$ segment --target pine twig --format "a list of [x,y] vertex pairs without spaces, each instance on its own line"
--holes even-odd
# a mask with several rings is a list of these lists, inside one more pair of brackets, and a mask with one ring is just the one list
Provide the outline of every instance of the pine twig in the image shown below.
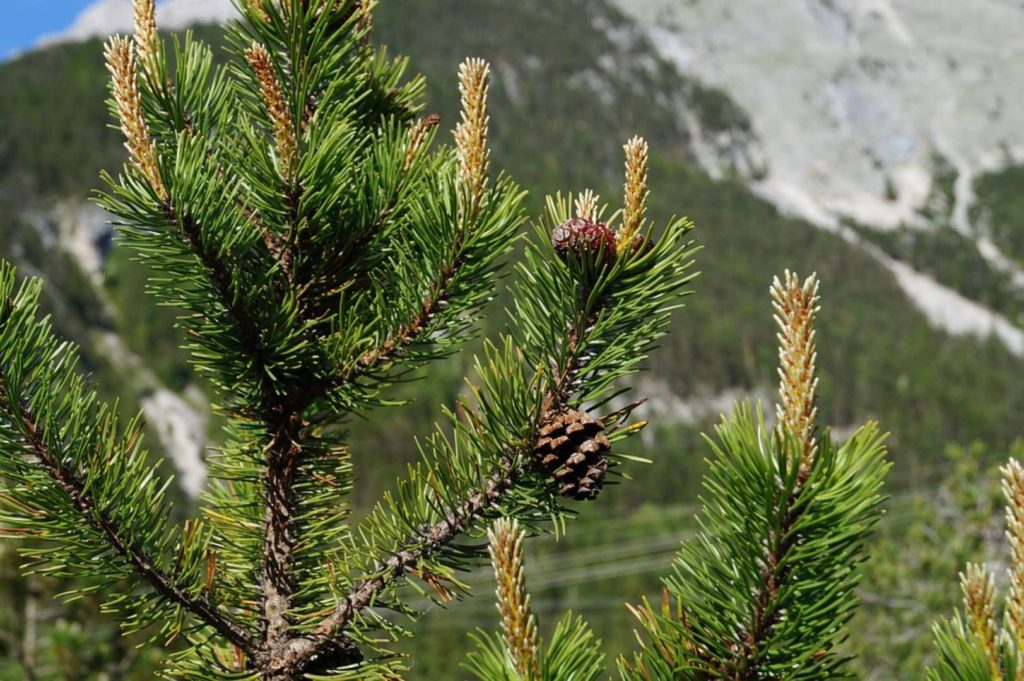
[[436,554],[467,530],[499,501],[503,494],[516,484],[520,472],[511,459],[506,459],[503,464],[493,471],[481,488],[471,493],[459,504],[448,509],[441,521],[423,528],[408,538],[402,547],[378,563],[370,573],[373,576],[356,584],[330,615],[316,629],[316,635],[329,638],[345,630],[357,613],[370,606],[382,592],[396,580],[407,574],[422,560]]
[[994,578],[984,567],[976,564],[968,564],[964,572],[960,574],[961,588],[963,595],[963,605],[968,625],[981,645],[989,663],[991,678],[995,681],[1003,679],[1001,667],[995,611]]
[[144,118],[137,78],[137,69],[135,48],[129,39],[118,36],[108,42],[105,49],[105,56],[107,67],[111,75],[112,90],[121,127],[126,139],[126,146],[132,162],[138,169],[161,201],[166,203],[168,194],[160,172],[157,151]]
[[497,584],[496,593],[502,628],[517,671],[525,681],[540,681],[539,638],[536,619],[530,609],[530,598],[526,589],[523,559],[523,541],[526,535],[516,520],[498,519],[488,533],[490,554]]
[[779,426],[785,434],[795,439],[801,447],[797,463],[800,467],[796,486],[779,510],[782,521],[777,529],[770,531],[762,564],[762,581],[754,596],[750,622],[734,662],[738,680],[753,681],[759,677],[758,657],[781,615],[777,598],[791,576],[790,553],[798,544],[799,539],[792,531],[803,512],[795,503],[810,472],[817,449],[814,433],[816,428],[814,398],[817,381],[815,366],[814,322],[818,307],[818,288],[816,276],[811,274],[802,285],[795,274],[786,271],[783,283],[775,278],[771,290],[779,332],[780,383]]
[[[420,307],[410,319],[375,348],[365,352],[333,381],[333,388],[348,384],[393,360],[406,347],[429,332],[430,322],[447,302],[449,289],[463,264],[462,248],[473,231],[476,218],[488,180],[489,165],[487,97],[490,67],[483,59],[471,59],[463,62],[459,70],[459,88],[462,95],[461,123],[456,127],[455,136],[459,159],[460,209],[461,231],[452,245],[450,257],[439,269],[437,276]],[[406,151],[404,170],[408,172],[416,156],[422,149],[431,130],[441,122],[437,115],[429,115],[414,124]],[[387,215],[381,215],[379,221],[386,219]]]
[[32,453],[36,461],[61,488],[71,501],[73,506],[86,522],[102,536],[112,551],[133,568],[137,574],[165,599],[175,603],[215,630],[227,640],[249,653],[257,652],[258,645],[251,635],[231,619],[209,600],[208,594],[193,596],[170,575],[158,567],[155,560],[99,508],[80,477],[60,461],[48,447],[35,416],[23,402],[14,410],[10,405],[10,390],[7,375],[0,373],[0,403],[5,414],[17,424],[25,445]]
[[[368,577],[352,586],[330,615],[316,627],[313,638],[306,641],[301,654],[307,658],[315,658],[321,651],[346,630],[358,613],[371,606],[382,593],[396,581],[412,571],[422,561],[438,554],[487,514],[518,483],[524,468],[522,453],[534,450],[538,436],[535,431],[529,440],[502,459],[477,489],[473,491],[462,501],[449,507],[444,511],[442,520],[423,527],[409,537],[389,555],[379,561],[369,573]],[[569,363],[556,377],[554,383],[542,401],[541,412],[557,411],[568,398],[570,384],[581,369],[575,349],[580,344],[581,334],[572,328],[573,348],[569,353]]]

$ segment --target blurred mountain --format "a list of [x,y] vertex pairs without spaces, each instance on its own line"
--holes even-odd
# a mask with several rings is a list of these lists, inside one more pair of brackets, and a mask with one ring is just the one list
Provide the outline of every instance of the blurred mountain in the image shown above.
[[[704,0],[609,0],[641,27],[660,57],[693,82],[722,92],[731,103],[730,111],[708,111],[694,99],[674,112],[688,133],[692,155],[711,177],[737,177],[780,210],[845,236],[886,266],[932,323],[954,334],[997,335],[1016,355],[1024,354],[1024,260],[1005,223],[993,223],[986,208],[986,189],[999,182],[999,173],[1024,157],[1024,108],[1018,102],[1023,85],[1015,57],[1023,48],[1024,6],[1004,0],[914,0],[894,4],[889,0],[743,0],[727,3]],[[97,0],[58,39],[74,39],[130,30],[130,0]],[[197,22],[224,20],[235,13],[230,0],[164,0],[157,5],[161,25],[173,30]],[[581,20],[601,21],[596,3],[581,9]],[[736,111],[744,124],[728,119]]]

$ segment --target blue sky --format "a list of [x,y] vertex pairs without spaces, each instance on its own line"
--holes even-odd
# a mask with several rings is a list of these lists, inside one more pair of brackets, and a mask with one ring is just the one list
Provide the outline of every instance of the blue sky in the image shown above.
[[79,12],[92,3],[94,0],[0,0],[0,7],[4,10],[3,19],[0,23],[0,59],[5,58],[18,51],[32,45],[40,36],[58,31],[70,25]]

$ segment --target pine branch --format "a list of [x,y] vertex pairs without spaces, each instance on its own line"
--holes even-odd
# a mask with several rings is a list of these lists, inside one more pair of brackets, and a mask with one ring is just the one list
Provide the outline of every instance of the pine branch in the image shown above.
[[441,552],[453,541],[463,534],[486,514],[517,481],[520,472],[511,460],[506,460],[505,466],[493,472],[485,484],[457,506],[448,509],[443,520],[424,528],[409,537],[403,547],[381,561],[372,572],[374,576],[358,583],[338,605],[334,612],[316,628],[317,636],[331,637],[345,630],[357,613],[373,604],[379,595],[399,579],[410,573],[420,562]]
[[[296,586],[291,571],[291,556],[294,546],[291,524],[299,502],[295,491],[296,475],[296,462],[301,453],[302,427],[301,415],[305,408],[323,393],[323,386],[315,386],[311,392],[307,390],[302,407],[290,411],[272,432],[273,438],[268,446],[268,464],[266,478],[267,515],[265,525],[264,574],[264,612],[267,623],[266,642],[270,649],[281,649],[288,644],[289,623],[286,614],[291,608],[291,596]],[[364,354],[356,364],[357,370],[344,378],[351,380],[376,365],[391,361],[403,346],[423,336],[430,322],[445,303],[445,294],[466,258],[462,245],[471,237],[474,224],[464,224],[451,245],[452,261],[441,270],[438,281],[415,316],[375,352]],[[381,223],[387,218],[401,193],[402,184],[415,156],[424,145],[429,128],[411,131],[403,162],[403,179],[396,184],[392,197],[378,215]],[[475,100],[477,107],[468,117],[471,122],[486,116],[484,95],[479,93]],[[486,144],[486,127],[473,136],[473,143]],[[485,87],[486,73],[473,83],[476,88]],[[473,176],[476,183],[482,183],[480,176],[487,171],[485,166]],[[477,204],[484,199],[480,184]],[[312,657],[323,655],[323,650],[311,653]],[[480,151],[474,158],[486,157],[486,153]],[[268,87],[264,85],[264,97],[270,100],[267,94]],[[293,647],[288,658],[295,656]],[[261,82],[270,78],[261,77]]]
[[880,487],[887,470],[881,436],[873,424],[863,427],[841,447],[833,447],[826,433],[819,441],[814,420],[814,318],[817,311],[817,288],[814,276],[802,283],[787,272],[784,282],[776,281],[772,288],[780,331],[780,422],[775,429],[766,427],[762,413],[744,405],[717,429],[713,460],[704,484],[709,493],[701,511],[699,536],[684,544],[675,562],[676,574],[666,581],[667,593],[680,602],[678,613],[672,613],[667,600],[660,615],[647,603],[633,610],[649,639],[631,661],[619,661],[624,678],[636,680],[657,678],[754,680],[774,677],[810,681],[841,676],[844,660],[835,649],[856,606],[857,565],[869,533],[880,516]]
[[[481,60],[470,59],[460,65],[459,88],[462,95],[462,119],[455,132],[458,164],[455,223],[441,241],[431,245],[442,250],[441,263],[433,263],[426,294],[403,323],[333,377],[328,390],[343,390],[367,376],[386,375],[386,369],[401,357],[405,350],[434,337],[436,332],[452,328],[451,319],[475,313],[481,294],[459,305],[458,294],[471,287],[478,288],[493,273],[490,263],[510,246],[514,238],[512,232],[520,220],[516,214],[519,198],[493,211],[501,194],[514,195],[514,188],[506,181],[500,181],[497,190],[488,197],[487,191],[489,162],[487,96],[489,84],[489,66]],[[378,215],[373,229],[363,230],[361,234],[370,234],[382,228],[393,213],[418,156],[427,146],[439,120],[436,116],[428,116],[415,124],[409,134],[401,175],[392,195]],[[507,213],[513,214],[512,218],[495,222],[495,217]],[[449,341],[457,341],[462,334],[454,333]],[[356,255],[361,244],[357,242],[351,252]]]
[[[442,553],[457,539],[466,533],[488,515],[519,482],[526,465],[525,454],[533,449],[538,438],[536,434],[518,450],[502,458],[499,465],[459,503],[450,506],[441,512],[443,519],[431,525],[421,527],[411,535],[392,553],[378,562],[369,572],[371,576],[355,584],[327,618],[316,627],[313,638],[309,639],[309,650],[304,655],[314,659],[352,624],[355,617],[363,610],[373,605],[379,597],[399,580],[413,572],[418,565]],[[545,411],[556,409],[559,404],[559,393],[550,393],[544,398]],[[560,387],[570,383],[571,367],[561,374],[566,380],[557,382]]]
[[720,671],[732,674],[737,681],[755,681],[762,673],[757,664],[782,613],[783,604],[779,598],[781,589],[789,582],[795,565],[790,557],[801,538],[794,530],[807,506],[796,503],[808,477],[818,449],[814,437],[816,409],[814,405],[814,396],[817,384],[814,368],[816,353],[814,342],[814,321],[818,310],[817,281],[813,275],[802,285],[794,274],[786,271],[784,283],[776,279],[772,287],[773,304],[777,313],[776,320],[779,327],[780,384],[779,426],[798,442],[801,450],[798,459],[799,472],[795,485],[783,498],[782,508],[773,510],[781,516],[781,523],[771,529],[765,554],[761,557],[762,569],[761,583],[753,597],[753,606],[745,637],[733,660],[725,663]]
[[[593,283],[592,295],[579,295],[578,273],[532,249],[527,252],[537,257],[519,268],[530,276],[522,284],[521,304],[539,306],[520,310],[515,319],[522,325],[520,346],[509,340],[504,353],[494,350],[478,370],[487,393],[475,391],[479,414],[463,408],[457,444],[434,443],[438,465],[431,463],[398,493],[402,500],[422,499],[423,511],[437,519],[425,523],[403,515],[412,511],[385,503],[378,511],[386,517],[399,513],[402,524],[417,528],[413,532],[393,541],[385,527],[380,541],[391,545],[349,588],[330,616],[317,626],[309,643],[311,656],[338,634],[358,626],[360,613],[378,603],[399,581],[417,571],[445,569],[446,560],[458,564],[464,551],[453,544],[498,512],[535,518],[559,513],[549,481],[537,478],[530,455],[539,441],[541,425],[564,409],[583,401],[598,401],[609,384],[589,377],[628,374],[640,348],[647,348],[659,335],[668,315],[663,303],[691,278],[685,272],[690,252],[680,243],[690,226],[683,221],[672,225],[650,255],[658,264],[629,263],[637,268],[633,277],[624,273]],[[463,458],[471,471],[488,461],[493,466],[468,486],[457,466]],[[536,337],[532,323],[541,318],[558,337]],[[646,285],[651,296],[638,304],[630,287]],[[556,223],[562,221],[562,205],[552,212]],[[557,299],[558,311],[543,307]]]
[[333,379],[332,389],[342,388],[357,381],[362,377],[376,373],[400,357],[404,349],[429,337],[437,325],[432,324],[438,314],[450,303],[453,283],[465,261],[464,256],[461,252],[461,244],[456,244],[457,255],[440,270],[437,280],[412,317],[375,348],[364,352],[352,366]]
[[[256,651],[258,645],[250,633],[226,614],[210,598],[209,583],[199,591],[182,570],[193,569],[203,558],[200,543],[181,542],[178,567],[172,572],[161,567],[157,554],[167,539],[165,502],[139,450],[140,432],[136,424],[120,435],[114,417],[96,405],[94,395],[85,393],[75,371],[75,357],[68,345],[58,345],[46,320],[36,320],[40,283],[27,281],[14,298],[14,269],[4,266],[0,268],[0,339],[4,348],[0,355],[0,418],[0,442],[17,445],[1,458],[7,491],[3,502],[15,512],[11,519],[29,529],[43,527],[42,535],[57,543],[71,541],[65,557],[50,548],[39,552],[42,563],[79,570],[79,565],[63,563],[68,558],[82,559],[80,548],[89,547],[97,556],[109,554],[151,587],[159,598],[185,611],[249,654]],[[116,569],[104,569],[102,560],[94,560],[93,569],[107,580],[115,579]],[[60,515],[64,505],[82,520]],[[129,507],[111,506],[111,497],[116,497]],[[26,470],[25,454],[36,462]],[[49,496],[51,492],[60,496],[59,503]]]
[[[309,396],[302,404],[292,404],[291,396],[260,388],[260,411],[267,433],[265,487],[266,509],[262,587],[263,593],[264,640],[260,647],[277,651],[285,641],[289,625],[286,615],[291,605],[291,595],[295,587],[290,565],[294,539],[290,525],[296,510],[295,471],[303,437],[301,411],[315,396]],[[221,248],[207,244],[198,220],[188,214],[180,214],[159,172],[154,148],[144,119],[134,72],[135,65],[131,58],[130,43],[115,40],[108,53],[115,84],[114,97],[119,103],[118,112],[138,165],[152,184],[159,187],[163,213],[169,222],[176,224],[183,238],[201,264],[218,299],[238,329],[241,350],[261,375],[264,353],[261,328],[249,313],[243,293],[235,287],[233,276],[221,258]],[[245,53],[257,75],[270,117],[273,121],[283,175],[290,178],[297,165],[298,144],[288,117],[287,106],[267,51],[258,44]],[[137,35],[140,41],[152,42],[153,37],[143,38],[150,28],[152,9],[145,0],[136,3]],[[194,131],[179,133],[178,140],[184,141],[180,134],[193,135]],[[223,169],[217,165],[218,176],[223,176]]]
[[[442,512],[443,519],[431,525],[419,528],[417,532],[407,538],[402,547],[380,561],[370,573],[373,577],[358,583],[338,605],[334,613],[317,627],[317,634],[325,636],[344,630],[358,612],[372,604],[380,594],[422,561],[438,554],[482,519],[523,476],[527,462],[525,455],[535,447],[540,435],[536,432],[509,455],[502,456],[499,465],[459,503],[450,506]],[[573,378],[582,367],[576,358],[576,348],[570,351],[570,365],[559,372],[553,390],[544,395],[538,415],[545,415],[557,411],[566,404]],[[570,336],[577,339],[572,345],[578,346],[580,334],[574,331]]]
[[[95,500],[86,490],[84,481],[50,452],[44,440],[36,416],[20,401],[18,410],[10,410],[11,395],[6,374],[0,370],[0,400],[4,412],[25,434],[23,444],[33,452],[38,463],[67,496],[81,517],[105,538],[110,548],[162,597],[179,605],[248,654],[256,652],[258,644],[250,634],[226,615],[204,595],[192,597],[178,584],[176,579],[156,566],[156,562],[143,548],[132,541],[114,521],[96,507]],[[13,307],[13,302],[8,298],[7,305],[9,309]]]

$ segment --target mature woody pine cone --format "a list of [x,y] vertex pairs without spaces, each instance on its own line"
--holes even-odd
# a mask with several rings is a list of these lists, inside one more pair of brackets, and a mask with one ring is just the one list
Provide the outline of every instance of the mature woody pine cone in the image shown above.
[[611,445],[603,433],[604,425],[584,412],[576,410],[568,410],[554,416],[541,427],[537,444],[534,450],[535,463],[539,469],[554,479],[562,496],[577,500],[590,500],[595,498],[602,488],[609,464],[604,455],[611,450]]
[[571,258],[581,262],[590,261],[596,268],[613,264],[617,255],[616,234],[607,224],[576,217],[565,222],[553,230],[551,237],[554,250],[564,262]]

